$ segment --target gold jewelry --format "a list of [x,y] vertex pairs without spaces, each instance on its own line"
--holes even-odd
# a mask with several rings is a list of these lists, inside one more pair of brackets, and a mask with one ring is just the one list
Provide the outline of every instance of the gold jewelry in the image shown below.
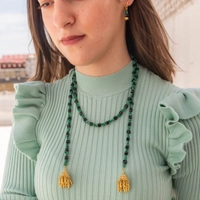
[[130,182],[127,176],[124,171],[123,169],[123,172],[119,179],[118,180],[118,191],[121,192],[128,192],[130,189]]
[[128,3],[128,1],[125,7],[125,15],[124,19],[125,21],[129,20],[129,16],[128,7],[129,6]]

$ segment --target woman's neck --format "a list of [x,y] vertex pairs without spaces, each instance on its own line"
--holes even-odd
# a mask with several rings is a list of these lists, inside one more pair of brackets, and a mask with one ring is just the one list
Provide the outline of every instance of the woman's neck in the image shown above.
[[120,56],[113,55],[106,58],[97,60],[97,61],[87,65],[81,66],[76,66],[76,70],[81,73],[90,76],[97,77],[109,75],[117,72],[124,68],[124,67],[130,63],[131,59],[128,53],[129,52],[127,52]]

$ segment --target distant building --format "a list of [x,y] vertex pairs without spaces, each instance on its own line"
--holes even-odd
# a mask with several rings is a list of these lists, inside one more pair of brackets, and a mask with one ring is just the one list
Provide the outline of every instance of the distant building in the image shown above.
[[12,87],[13,89],[13,84],[15,83],[24,82],[28,79],[27,78],[33,75],[35,70],[35,55],[29,54],[23,54],[21,55],[5,55],[1,58],[0,59],[0,83],[1,85],[0,90],[11,90]]
[[27,54],[25,66],[26,66],[26,72],[28,76],[28,77],[32,77],[35,73],[36,67],[36,59],[34,54],[29,54],[28,56]]

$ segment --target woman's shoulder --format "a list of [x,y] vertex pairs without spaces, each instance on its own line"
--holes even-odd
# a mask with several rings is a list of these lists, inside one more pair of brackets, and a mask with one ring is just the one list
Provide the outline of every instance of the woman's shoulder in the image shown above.
[[74,69],[72,69],[64,78],[57,80],[56,81],[52,83],[48,83],[40,81],[33,81],[16,84],[14,84],[15,92],[15,97],[16,105],[17,105],[22,103],[27,105],[28,106],[34,104],[38,106],[36,107],[40,107],[37,101],[42,102],[41,107],[43,107],[45,103],[44,104],[47,95],[50,90],[52,91],[56,90],[56,92],[58,88],[62,88],[63,85],[67,86],[71,79],[70,77],[72,76]]
[[49,90],[54,91],[54,90],[58,91],[58,90],[62,92],[63,86],[64,88],[69,87],[69,85],[71,81],[74,71],[74,67],[73,69],[71,69],[67,75],[61,79],[59,79],[52,83],[48,83],[44,84],[46,85],[47,92]]
[[164,118],[165,126],[169,133],[168,138],[169,138],[168,145],[168,151],[167,162],[171,169],[171,174],[174,175],[181,166],[181,162],[185,159],[186,155],[191,153],[190,150],[184,148],[186,144],[190,146],[192,150],[195,142],[200,146],[200,141],[195,141],[195,138],[199,138],[200,132],[200,89],[182,89],[177,92],[174,92],[167,96],[159,102],[159,109]]
[[34,82],[29,82],[17,84],[15,86],[16,93],[15,98],[15,105],[13,109],[13,121],[12,134],[14,141],[15,146],[23,153],[25,153],[30,159],[35,160],[36,160],[36,156],[39,151],[39,146],[37,142],[36,133],[36,126],[38,121],[40,117],[40,114],[45,105],[46,101],[46,90],[45,85],[43,82],[37,81],[32,81]]
[[[159,102],[159,109],[161,113],[164,118],[165,126],[168,131],[168,139],[169,137],[168,146],[168,151],[167,162],[171,169],[171,174],[174,175],[176,174],[178,169],[181,168],[182,163],[185,159],[187,153],[190,155],[189,148],[185,148],[186,145],[193,146],[194,143],[198,143],[200,146],[200,141],[195,141],[195,138],[199,138],[200,130],[200,89],[196,88],[189,89],[181,89],[177,91],[172,93],[164,98]],[[190,166],[189,162],[187,165]]]
[[[187,152],[184,150],[184,146],[187,144],[193,145],[194,138],[199,137],[200,131],[200,88],[187,88],[185,89],[175,86],[171,83],[161,79],[161,78],[146,69],[141,68],[141,78],[138,84],[140,92],[142,91],[143,95],[142,96],[145,100],[148,105],[155,108],[158,113],[158,118],[154,119],[160,122],[162,121],[164,127],[167,132],[161,132],[160,134],[166,133],[168,138],[168,149],[167,162],[170,167],[172,175],[176,174],[177,170],[181,167],[181,163],[185,158]],[[197,142],[200,146],[200,141],[196,141]]]
[[32,160],[36,161],[37,155],[40,149],[39,142],[38,144],[36,130],[38,121],[39,121],[41,114],[47,103],[47,102],[51,95],[55,95],[54,93],[58,94],[58,90],[61,94],[65,88],[66,89],[72,73],[72,69],[69,74],[62,79],[54,82],[55,83],[45,83],[40,81],[36,81],[21,83],[14,86],[16,91],[15,98],[15,105],[13,109],[13,127],[12,132],[15,146],[24,154]]
[[139,86],[139,90],[143,90],[147,92],[148,93],[150,98],[153,97],[158,97],[157,100],[166,102],[165,101],[176,104],[177,102],[174,102],[173,99],[177,100],[178,102],[180,99],[184,99],[184,103],[189,103],[189,104],[195,100],[196,100],[200,99],[200,88],[181,88],[174,85],[170,82],[162,79],[157,75],[145,68],[141,66],[140,67],[140,76],[138,84]]

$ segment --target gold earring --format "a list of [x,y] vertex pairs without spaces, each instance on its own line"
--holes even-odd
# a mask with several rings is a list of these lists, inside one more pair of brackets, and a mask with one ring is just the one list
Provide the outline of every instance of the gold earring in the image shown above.
[[128,1],[125,7],[125,15],[124,19],[125,21],[129,20],[129,16],[128,7],[129,6],[128,3]]

